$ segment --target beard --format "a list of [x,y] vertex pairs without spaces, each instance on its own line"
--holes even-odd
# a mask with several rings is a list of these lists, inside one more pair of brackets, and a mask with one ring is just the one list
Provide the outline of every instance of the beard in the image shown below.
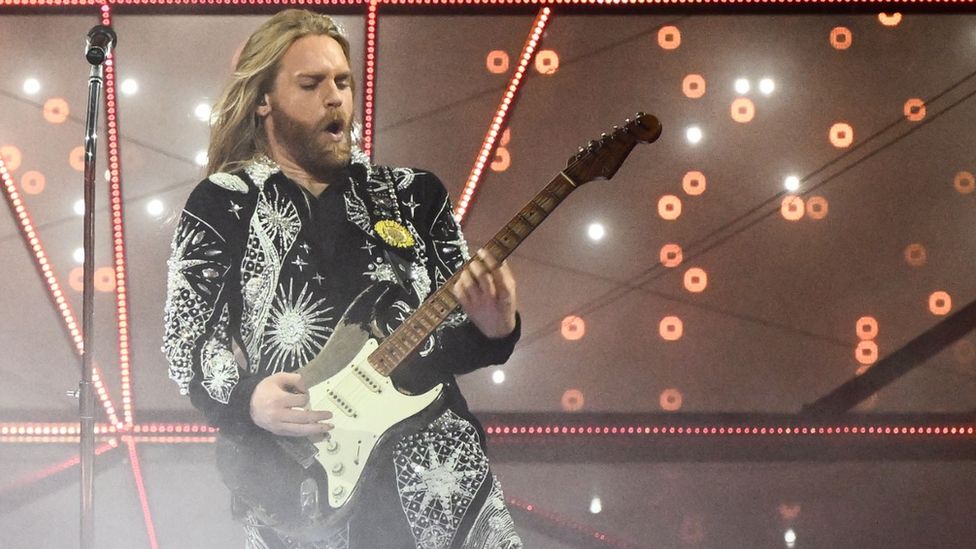
[[352,121],[340,112],[331,113],[326,120],[334,120],[338,119],[342,121],[341,139],[333,142],[331,134],[326,131],[327,121],[312,125],[298,120],[288,115],[280,107],[275,110],[274,134],[277,141],[283,145],[286,150],[304,171],[321,180],[329,180],[347,168],[350,162],[352,142],[351,135]]

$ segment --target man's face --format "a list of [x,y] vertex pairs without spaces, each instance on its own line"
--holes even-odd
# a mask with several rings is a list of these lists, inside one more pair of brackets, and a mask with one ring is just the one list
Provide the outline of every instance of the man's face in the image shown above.
[[350,161],[353,103],[351,71],[340,44],[331,37],[323,35],[310,35],[295,41],[282,58],[272,91],[267,94],[267,104],[258,107],[257,113],[264,118],[273,151],[291,161],[311,175],[326,180],[337,171],[346,167]]

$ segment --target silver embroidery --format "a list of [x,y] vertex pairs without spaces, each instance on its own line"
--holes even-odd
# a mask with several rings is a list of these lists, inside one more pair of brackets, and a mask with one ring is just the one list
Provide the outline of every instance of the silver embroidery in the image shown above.
[[324,298],[313,301],[313,296],[306,284],[296,298],[293,292],[292,283],[289,282],[287,293],[281,290],[271,310],[270,323],[265,340],[264,351],[268,353],[268,372],[290,371],[309,362],[324,345],[333,330],[325,325],[333,319],[329,314],[333,307],[326,307]]
[[259,190],[264,190],[264,186],[269,177],[281,170],[274,161],[265,156],[261,156],[250,163],[244,168],[246,173],[253,183],[257,186]]
[[200,361],[203,380],[202,384],[207,392],[213,399],[225,404],[229,402],[230,394],[239,379],[238,364],[229,346],[229,339],[226,332],[230,317],[228,306],[224,305],[215,329],[215,336],[206,342],[201,351]]
[[[171,244],[171,256],[167,262],[168,268],[167,297],[164,312],[164,334],[162,350],[166,354],[169,364],[169,377],[178,384],[183,394],[187,394],[189,382],[193,379],[193,353],[195,342],[203,336],[207,320],[214,314],[214,303],[221,286],[222,278],[229,268],[228,259],[222,248],[223,243],[216,231],[188,212],[185,212]],[[208,277],[203,273],[212,270],[217,273],[217,277]]]
[[239,177],[235,175],[223,172],[217,172],[209,176],[208,180],[218,186],[227,190],[233,191],[246,194],[248,190],[247,184]]
[[523,545],[510,514],[504,502],[504,496],[498,479],[493,476],[492,488],[491,492],[470,529],[461,549],[521,549]]
[[394,455],[398,489],[403,509],[418,549],[444,549],[449,547],[465,514],[471,506],[472,500],[488,476],[488,461],[480,445],[478,433],[472,425],[449,409],[422,432],[404,437],[397,445]]

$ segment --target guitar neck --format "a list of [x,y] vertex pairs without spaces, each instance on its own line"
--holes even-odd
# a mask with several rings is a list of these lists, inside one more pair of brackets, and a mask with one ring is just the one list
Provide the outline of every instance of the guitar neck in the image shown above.
[[[427,339],[446,318],[459,306],[450,290],[470,263],[479,259],[473,256],[439,288],[405,321],[369,355],[368,360],[377,372],[388,376]],[[578,185],[561,171],[549,184],[532,199],[485,245],[485,249],[500,262],[509,256],[556,208]]]

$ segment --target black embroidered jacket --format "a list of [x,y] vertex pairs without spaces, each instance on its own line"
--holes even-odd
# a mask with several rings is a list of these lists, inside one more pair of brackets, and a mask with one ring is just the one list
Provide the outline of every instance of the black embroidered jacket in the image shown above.
[[[383,313],[388,330],[397,326],[421,301],[450,277],[470,256],[443,185],[431,172],[374,166],[355,149],[347,180],[331,186],[317,198],[287,177],[267,158],[253,161],[237,172],[212,174],[192,191],[179,222],[169,259],[163,350],[169,362],[169,375],[211,423],[227,435],[260,432],[250,419],[249,404],[255,385],[271,373],[295,371],[315,356],[328,339],[345,308],[360,291],[379,280],[405,284],[409,295],[388,305]],[[405,388],[443,383],[449,409],[428,430],[404,439],[398,447],[395,475],[402,519],[420,548],[423,537],[432,535],[450,543],[460,543],[459,528],[466,514],[467,533],[464,547],[475,547],[500,533],[475,521],[475,515],[482,516],[489,492],[496,506],[501,494],[488,471],[483,429],[467,408],[453,376],[508,360],[521,329],[504,339],[488,339],[458,310],[434,333],[396,381]],[[415,245],[406,249],[392,249],[376,234],[374,226],[385,206],[411,232]],[[422,488],[428,483],[443,487],[443,479],[424,479],[434,463],[470,468],[453,487],[458,494],[429,495]],[[359,547],[356,533],[350,532],[348,547]],[[440,436],[446,443],[432,444]]]

